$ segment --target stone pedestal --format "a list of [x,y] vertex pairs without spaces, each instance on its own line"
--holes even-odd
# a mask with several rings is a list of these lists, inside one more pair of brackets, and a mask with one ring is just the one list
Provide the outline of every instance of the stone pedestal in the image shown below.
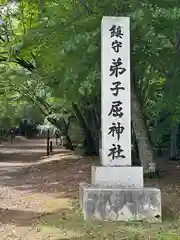
[[84,182],[79,184],[79,203],[84,215],[84,219],[87,220],[93,219],[100,220],[123,221],[138,221],[159,222],[162,220],[161,207],[161,193],[159,189],[153,188],[144,188],[143,179],[143,171],[142,167],[112,167],[96,166],[92,166],[91,180],[91,184],[89,184]]
[[108,186],[115,185],[120,185],[126,187],[130,187],[134,188],[134,187],[138,188],[142,188],[144,186],[143,175],[143,168],[141,167],[125,167],[127,166],[121,167],[117,166],[119,167],[113,166],[115,167],[103,166],[92,166],[91,173],[91,183],[96,185],[110,185]]
[[84,193],[84,189],[89,186],[89,184],[84,182],[81,182],[79,185],[79,204],[81,209],[83,209],[83,205]]
[[161,216],[161,193],[159,189],[153,188],[124,188],[120,186],[107,187],[103,186],[83,183],[81,184],[80,201],[84,215],[84,220],[90,220],[97,219],[95,220],[126,221],[142,221],[142,220],[150,222],[160,222],[162,217]]

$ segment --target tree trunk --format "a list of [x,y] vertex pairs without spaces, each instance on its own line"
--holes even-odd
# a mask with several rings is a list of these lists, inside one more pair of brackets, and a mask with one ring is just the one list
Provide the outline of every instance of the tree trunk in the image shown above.
[[90,130],[92,138],[93,138],[95,148],[97,153],[99,152],[99,137],[100,125],[98,124],[98,120],[96,115],[97,113],[96,114],[96,110],[95,108],[91,108],[86,111],[85,110],[84,117],[85,121],[88,126],[89,131]]
[[177,137],[179,129],[179,124],[176,122],[172,121],[171,126],[170,144],[170,157],[169,155],[170,160],[177,160],[178,158],[178,152],[177,141]]
[[64,135],[65,137],[65,146],[67,149],[74,150],[74,146],[73,148],[72,142],[69,136],[68,131],[67,125],[64,119],[65,118],[62,118],[63,122],[63,129],[62,129],[62,125],[55,119],[48,118],[48,121],[60,130],[62,130]]
[[73,108],[80,125],[84,133],[85,140],[84,144],[85,146],[85,150],[87,155],[98,155],[99,153],[99,151],[97,152],[94,139],[93,138],[91,132],[88,127],[77,105],[76,104],[72,104],[72,106]]
[[142,111],[141,104],[137,96],[134,83],[132,83],[131,86],[131,107],[132,121],[133,127],[136,137],[139,152],[139,156],[141,164],[144,170],[144,173],[155,172],[156,168],[156,165],[154,159],[153,150],[151,142],[148,135],[148,131],[147,128]]
[[61,134],[65,136],[65,137],[64,141],[63,146],[67,148],[67,149],[74,150],[74,148],[72,142],[68,133],[69,128],[70,124],[70,117],[68,120],[67,125],[65,120],[66,119],[62,118],[63,126],[64,126],[62,130],[63,134]]
[[132,121],[131,122],[131,128],[132,138],[131,149],[132,155],[131,153],[132,159],[132,166],[141,166],[141,161],[140,163],[139,155],[138,146],[135,134],[135,130],[134,132]]

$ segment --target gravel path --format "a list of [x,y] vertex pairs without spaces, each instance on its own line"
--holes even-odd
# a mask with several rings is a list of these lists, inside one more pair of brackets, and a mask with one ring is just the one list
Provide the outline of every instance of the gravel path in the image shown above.
[[[48,174],[49,169],[33,170],[42,161],[47,163],[53,160],[57,160],[55,156],[45,157],[46,145],[45,140],[31,140],[27,141],[14,142],[12,146],[8,143],[0,145],[0,224],[0,240],[17,239],[27,240],[42,239],[52,239],[47,236],[43,236],[39,233],[37,228],[32,225],[40,216],[48,214],[56,209],[57,203],[57,192],[56,188],[51,188],[48,184],[48,179],[52,173]],[[57,149],[56,152],[61,151]]]

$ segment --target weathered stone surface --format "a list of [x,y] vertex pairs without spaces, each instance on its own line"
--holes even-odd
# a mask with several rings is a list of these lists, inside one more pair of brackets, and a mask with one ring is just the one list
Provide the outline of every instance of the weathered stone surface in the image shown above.
[[79,204],[81,209],[83,205],[83,203],[84,189],[88,187],[89,185],[89,184],[85,182],[81,182],[79,185]]
[[[130,66],[130,17],[103,16],[101,24],[101,111],[102,151],[102,165],[107,166],[131,166],[131,97],[130,74],[131,71]],[[112,59],[117,59],[117,52],[114,51],[112,47],[112,43],[114,40],[110,33],[110,29],[114,26],[120,26],[121,30],[123,34],[122,39],[122,45],[120,49],[120,56],[123,62],[123,67],[126,71],[121,74],[117,72],[116,76],[113,76],[115,72],[112,73],[110,67],[112,64]],[[116,95],[112,89],[112,86],[114,81],[119,81],[122,83],[123,91],[119,89]],[[120,153],[116,157],[112,157],[111,153],[110,149],[116,147],[118,144],[120,148]],[[114,131],[110,133],[110,127],[117,126],[120,121],[120,128],[118,128],[121,133],[120,135],[120,139],[118,139],[118,134]],[[121,127],[121,126],[123,126],[123,131]],[[120,116],[122,112],[122,116]]]
[[95,219],[98,220],[126,221],[140,221],[142,220],[150,222],[160,222],[162,217],[161,216],[161,193],[159,189],[153,188],[139,188],[141,189],[133,188],[113,188],[103,187],[92,185],[85,185],[82,189],[84,195],[82,199],[82,206],[85,220]]
[[144,186],[143,175],[143,168],[141,167],[125,167],[127,166],[121,167],[110,167],[96,166],[92,166],[91,173],[91,183],[97,185],[108,185],[112,186],[113,185],[119,185],[127,187],[136,188],[141,188]]

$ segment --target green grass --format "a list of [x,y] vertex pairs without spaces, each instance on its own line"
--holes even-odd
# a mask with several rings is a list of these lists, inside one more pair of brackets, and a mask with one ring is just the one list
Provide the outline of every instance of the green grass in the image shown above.
[[100,222],[94,221],[90,222],[84,221],[83,217],[79,208],[76,203],[72,208],[64,210],[60,210],[55,212],[50,215],[43,217],[38,224],[38,231],[42,233],[42,235],[48,235],[48,239],[59,240],[71,239],[72,240],[88,240],[92,239],[97,240],[135,240],[180,240],[180,221],[177,216],[172,219],[172,215],[168,216],[168,212],[166,212],[166,218],[161,224],[135,223],[108,222]]

